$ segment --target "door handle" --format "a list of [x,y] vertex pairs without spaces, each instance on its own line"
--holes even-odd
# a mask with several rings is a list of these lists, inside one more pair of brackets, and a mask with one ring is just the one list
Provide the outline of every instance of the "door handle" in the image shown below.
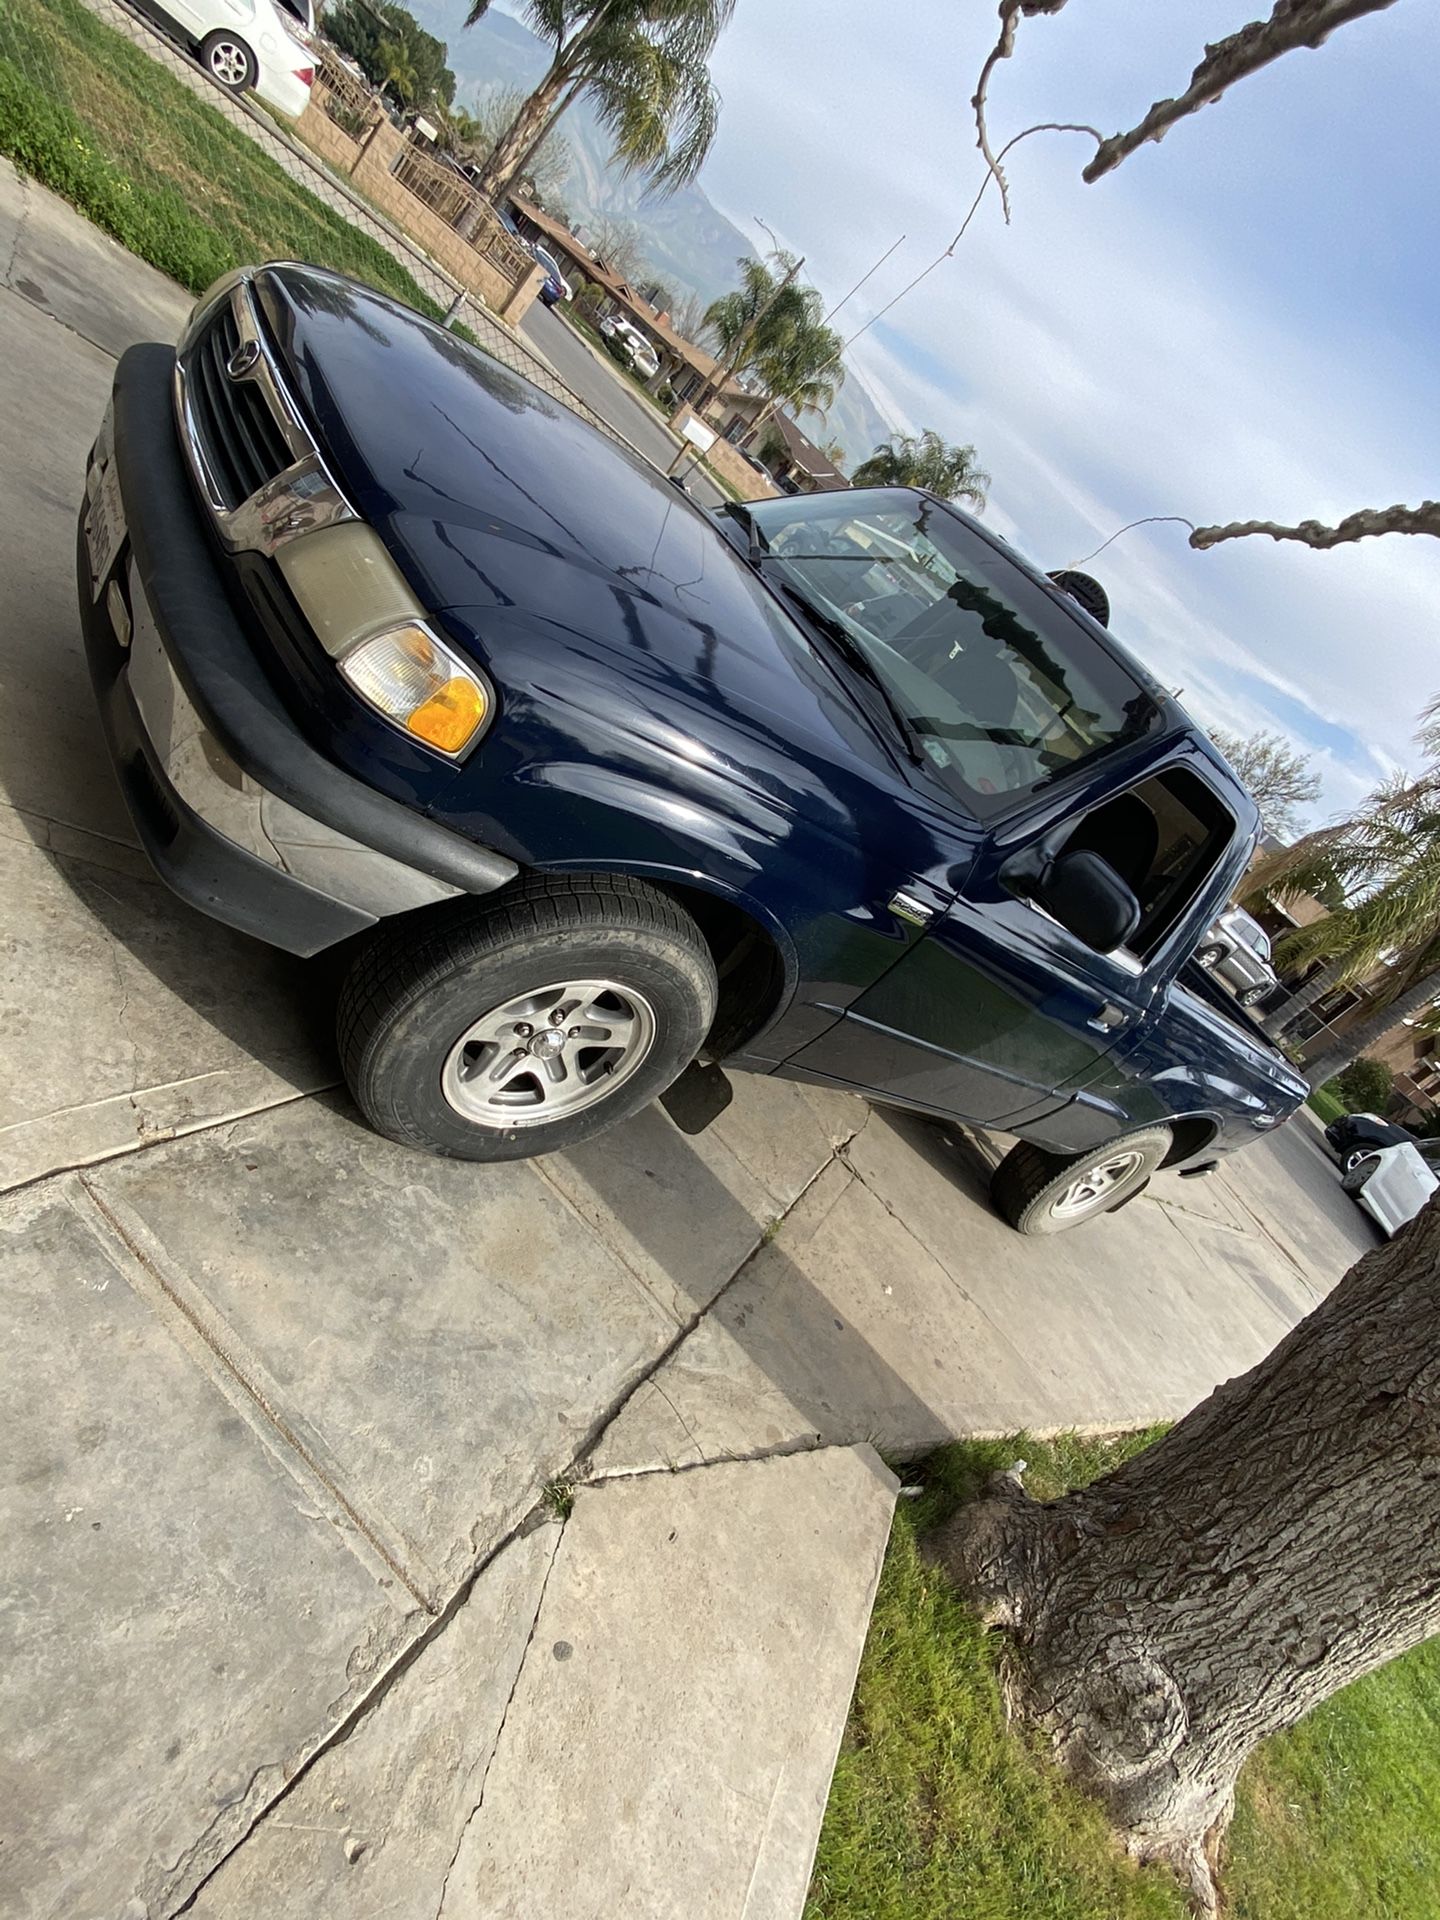
[[1124,1010],[1115,1004],[1106,1002],[1086,1023],[1093,1028],[1103,1032],[1113,1032],[1125,1025],[1128,1017]]

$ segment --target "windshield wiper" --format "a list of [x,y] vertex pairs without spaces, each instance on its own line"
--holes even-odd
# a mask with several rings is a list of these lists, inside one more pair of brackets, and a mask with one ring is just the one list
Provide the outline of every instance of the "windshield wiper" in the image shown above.
[[807,622],[825,637],[855,671],[877,690],[889,713],[909,758],[916,764],[923,764],[925,760],[916,728],[892,695],[882,676],[862,646],[842,624],[825,613],[787,580],[777,579],[772,582],[777,590],[799,609]]
[[747,542],[747,558],[751,565],[758,569],[769,552],[769,547],[762,534],[754,517],[742,503],[728,502],[722,508],[723,513],[738,522],[746,534]]

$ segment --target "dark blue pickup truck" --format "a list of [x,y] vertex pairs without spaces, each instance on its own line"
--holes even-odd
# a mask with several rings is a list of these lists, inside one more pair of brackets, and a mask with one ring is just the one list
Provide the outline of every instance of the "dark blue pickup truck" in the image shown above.
[[440,1153],[486,1161],[551,1152],[602,1131],[661,1095],[692,1127],[724,1099],[724,1067],[809,1080],[1021,1138],[995,1178],[996,1204],[1022,1230],[1050,1233],[1123,1203],[1163,1164],[1198,1171],[1288,1118],[1305,1086],[1189,959],[1243,872],[1258,830],[1254,803],[1192,721],[1071,597],[951,505],[913,490],[864,490],[765,501],[708,514],[622,447],[440,327],[342,277],[283,263],[229,276],[199,302],[177,350],[143,345],[124,355],[88,471],[78,550],[79,596],[105,734],[140,837],[162,878],[200,910],[298,955],[346,945],[337,1029],[345,1073],[364,1115],[386,1136]]

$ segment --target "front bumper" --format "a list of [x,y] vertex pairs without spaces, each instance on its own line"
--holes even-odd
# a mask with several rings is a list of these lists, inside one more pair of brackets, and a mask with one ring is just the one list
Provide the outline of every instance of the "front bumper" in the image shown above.
[[105,737],[134,824],[151,863],[177,894],[210,916],[293,953],[311,955],[388,916],[461,893],[490,892],[515,876],[513,863],[392,799],[325,759],[306,740],[277,696],[232,605],[205,530],[176,436],[171,399],[175,355],[165,347],[130,348],[117,367],[113,397],[113,451],[127,535],[104,580],[93,585],[85,529],[93,477],[80,515],[77,582],[87,655]]

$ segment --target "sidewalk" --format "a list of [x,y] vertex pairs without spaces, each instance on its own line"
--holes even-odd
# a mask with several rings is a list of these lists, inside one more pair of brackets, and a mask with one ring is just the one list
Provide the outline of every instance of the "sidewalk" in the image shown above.
[[796,1920],[894,1492],[866,1445],[898,1458],[952,1434],[1012,1427],[1115,1426],[1175,1415],[1266,1352],[1372,1239],[1303,1128],[1260,1143],[1212,1182],[1161,1180],[1124,1212],[1056,1242],[1022,1241],[990,1212],[976,1143],[831,1093],[751,1078],[710,1133],[687,1140],[655,1109],[574,1155],[489,1169],[422,1158],[367,1133],[336,1086],[326,977],[188,912],[149,876],[107,769],[79,647],[72,565],[81,468],[124,339],[180,318],[172,290],[39,190],[0,170],[0,409],[22,454],[0,469],[8,725],[0,739],[0,875],[9,909],[0,959],[0,1244],[9,1443],[0,1482],[6,1555],[0,1660],[4,1911],[20,1920],[168,1920],[190,1901],[207,1917],[652,1914]]

